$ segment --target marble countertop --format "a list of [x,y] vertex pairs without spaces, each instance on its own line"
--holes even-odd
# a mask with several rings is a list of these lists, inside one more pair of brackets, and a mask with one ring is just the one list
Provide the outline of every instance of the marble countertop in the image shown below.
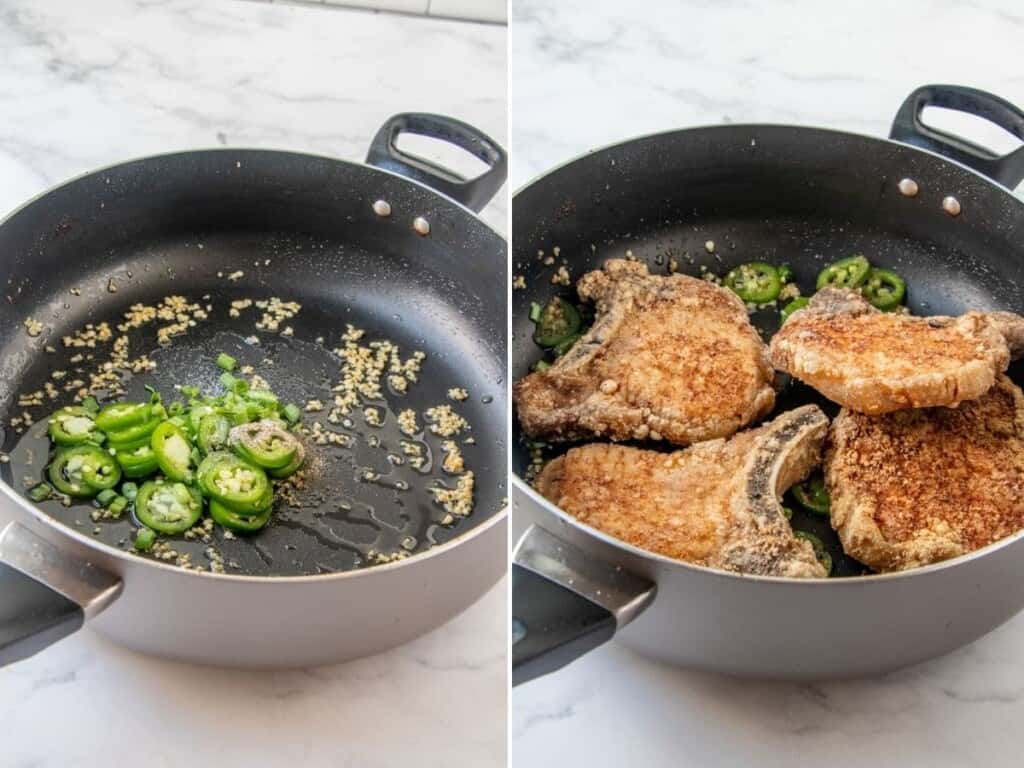
[[[511,83],[512,186],[515,190],[546,169],[595,147],[659,130],[727,122],[774,122],[818,125],[884,136],[900,103],[916,86],[931,82],[953,82],[983,88],[1024,106],[1024,79],[1007,54],[1019,48],[1024,19],[1016,2],[942,3],[931,0],[847,5],[796,0],[780,3],[698,0],[634,3],[581,0],[515,0],[512,7]],[[755,683],[665,667],[611,643],[558,673],[514,690],[509,738],[513,765],[603,766],[758,766],[825,765],[836,768],[870,765],[1018,766],[1021,741],[1016,729],[1024,713],[1024,616],[1019,616],[991,635],[945,658],[878,679],[806,685]],[[1000,131],[985,130],[970,136],[1006,142]]]
[[[376,128],[392,113],[419,110],[446,113],[472,123],[506,144],[506,35],[503,27],[336,9],[220,0],[216,2],[103,0],[100,4],[53,0],[0,1],[0,212],[5,212],[57,182],[96,167],[147,154],[211,146],[268,147],[321,153],[361,162]],[[6,768],[138,765],[167,767],[213,765],[229,768],[299,767],[502,766],[506,755],[506,587],[502,582],[464,614],[427,637],[379,656],[335,667],[259,674],[194,667],[128,653],[86,630],[23,663],[0,671],[0,720],[5,724],[0,763]],[[482,214],[500,233],[507,231],[505,191]]]

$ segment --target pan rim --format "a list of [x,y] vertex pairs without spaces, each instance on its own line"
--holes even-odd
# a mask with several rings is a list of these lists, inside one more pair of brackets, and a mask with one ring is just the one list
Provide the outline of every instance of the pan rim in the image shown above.
[[[32,519],[54,529],[59,534],[67,536],[89,549],[98,550],[122,562],[155,567],[171,573],[197,577],[241,582],[262,583],[280,582],[297,583],[317,582],[338,579],[352,579],[378,572],[395,570],[436,557],[440,557],[480,536],[508,518],[508,507],[507,503],[479,524],[446,542],[404,559],[383,564],[330,573],[289,576],[271,575],[265,576],[242,574],[220,573],[187,569],[127,552],[71,528],[26,501],[8,483],[0,482],[0,492],[17,507],[29,514]],[[23,521],[15,517],[11,522],[23,525]]]
[[427,192],[467,215],[508,247],[508,240],[478,214],[461,203],[424,183],[396,172],[365,163],[342,159],[321,153],[247,146],[249,147],[205,147],[156,153],[137,156],[94,168],[74,175],[57,182],[27,199],[0,217],[0,228],[21,212],[52,193],[94,176],[119,170],[127,166],[151,160],[169,159],[177,156],[227,154],[236,152],[247,154],[268,154],[328,161],[348,166],[356,167],[387,176]]
[[649,561],[660,567],[697,571],[702,574],[751,582],[791,585],[830,586],[872,584],[905,579],[921,574],[932,573],[956,566],[992,553],[1024,538],[1024,528],[1009,536],[981,548],[950,559],[901,571],[855,576],[815,578],[801,578],[738,573],[682,561],[644,549],[616,538],[575,518],[541,495],[516,474],[512,474],[512,491],[523,493],[535,504],[577,530],[610,546]]
[[1024,200],[1016,196],[1012,190],[969,166],[928,149],[887,137],[873,136],[869,134],[814,125],[765,122],[756,123],[707,124],[656,131],[610,142],[579,153],[537,174],[515,189],[512,195],[512,203],[514,208],[515,199],[548,176],[564,169],[590,156],[625,147],[632,143],[655,139],[661,139],[684,134],[720,130],[749,130],[782,129],[830,135],[854,139],[866,140],[892,145],[924,154],[968,172],[1002,192],[1006,193],[1018,203],[1024,204]]
[[[510,480],[512,492],[522,493],[532,502],[583,534],[659,567],[680,570],[691,570],[701,574],[750,582],[805,586],[809,588],[822,588],[825,584],[830,588],[854,588],[864,584],[879,584],[921,576],[952,568],[995,552],[1024,538],[1024,528],[1011,535],[981,548],[950,559],[902,571],[836,578],[799,578],[736,573],[678,560],[640,548],[611,536],[578,520],[541,495],[516,472],[512,470]],[[1012,199],[1017,205],[1024,206],[1024,201],[1010,189],[971,167],[930,150],[890,138],[812,125],[777,123],[732,123],[728,124],[710,124],[657,131],[610,143],[582,152],[536,175],[513,192],[512,209],[514,214],[516,199],[531,187],[553,174],[589,157],[642,141],[713,130],[746,130],[783,129],[877,142],[921,153],[965,171]]]
[[[461,546],[466,545],[507,520],[509,504],[505,503],[483,521],[445,543],[399,561],[334,573],[293,576],[265,576],[197,571],[134,555],[74,530],[27,502],[7,483],[0,481],[0,501],[4,497],[34,520],[55,530],[57,534],[67,536],[89,550],[97,550],[121,562],[154,567],[166,572],[191,577],[248,583],[291,583],[300,584],[367,577],[375,573],[398,570],[437,557],[441,557]],[[255,147],[207,147],[138,156],[89,170],[62,180],[37,193],[0,217],[0,228],[22,212],[52,193],[91,177],[119,170],[144,161],[202,154],[227,156],[233,153],[281,155],[328,161],[348,166],[354,166],[391,177],[406,184],[424,190],[472,219],[505,246],[506,258],[508,251],[507,240],[474,211],[423,183],[383,168],[317,153]],[[24,524],[15,514],[13,522]]]

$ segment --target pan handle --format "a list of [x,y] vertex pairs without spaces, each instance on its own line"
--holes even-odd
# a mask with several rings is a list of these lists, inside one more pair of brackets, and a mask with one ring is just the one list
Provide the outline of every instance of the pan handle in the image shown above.
[[0,667],[25,659],[80,629],[85,621],[102,611],[119,596],[122,584],[120,580],[88,563],[69,555],[16,522],[11,522],[0,534]]
[[959,137],[931,128],[921,121],[922,110],[929,106],[940,107],[979,116],[999,126],[1024,141],[1024,112],[1006,100],[981,90],[955,85],[925,85],[913,91],[904,102],[895,116],[889,138],[935,152],[968,166],[1010,189],[1015,188],[1024,178],[1024,146],[1002,156]]
[[512,682],[517,685],[555,671],[603,644],[650,605],[656,593],[656,584],[608,563],[598,560],[534,524],[521,538],[513,557],[512,618]]
[[[367,157],[367,163],[399,174],[423,183],[475,211],[479,211],[493,198],[507,178],[508,158],[502,147],[481,131],[461,121],[441,115],[422,113],[403,113],[391,117],[381,128],[373,139]],[[403,132],[438,139],[460,147],[490,166],[482,175],[470,180],[423,158],[403,152],[396,147],[398,138]]]

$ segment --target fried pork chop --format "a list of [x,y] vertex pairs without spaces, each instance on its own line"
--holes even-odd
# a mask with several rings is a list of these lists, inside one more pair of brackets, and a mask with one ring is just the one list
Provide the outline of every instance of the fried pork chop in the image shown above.
[[814,295],[805,309],[795,312],[771,340],[770,355],[773,365],[814,388],[834,402],[859,413],[881,414],[903,409],[954,405],[981,396],[992,386],[997,376],[1006,370],[1011,356],[1020,356],[1024,339],[1024,318],[1009,312],[985,313],[971,311],[959,317],[918,317],[878,311],[856,292],[838,289],[825,289]]
[[999,376],[994,386],[979,399],[961,403],[959,407],[906,410],[874,417],[843,410],[833,423],[826,458],[826,483],[831,496],[831,521],[849,555],[879,571],[896,571],[933,563],[972,551],[1012,534],[1024,527],[1024,394],[1006,376]]
[[703,280],[681,275],[651,276],[643,263],[611,259],[601,269],[582,276],[576,287],[582,300],[596,302],[596,319],[592,328],[549,369],[532,373],[515,383],[514,394],[519,421],[526,434],[551,440],[579,439],[596,435],[614,439],[663,439],[678,446],[730,435],[771,410],[774,404],[773,373],[761,338],[749,322],[745,305],[730,291]]
[[670,454],[611,444],[591,444],[571,449],[545,466],[535,482],[539,492],[572,516],[625,542],[679,560],[741,573],[797,577],[826,577],[826,572],[816,558],[811,544],[794,536],[778,500],[788,487],[804,478],[818,462],[829,421],[816,406],[806,406],[784,413],[759,428],[741,432],[728,440],[715,439]]

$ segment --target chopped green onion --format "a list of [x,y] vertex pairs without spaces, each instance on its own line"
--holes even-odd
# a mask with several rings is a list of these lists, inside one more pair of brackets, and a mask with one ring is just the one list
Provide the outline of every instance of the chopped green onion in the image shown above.
[[130,501],[134,501],[138,492],[138,485],[133,482],[125,482],[122,487],[122,494]]
[[123,496],[118,495],[109,505],[109,511],[112,513],[114,517],[120,517],[127,508],[129,503],[129,500]]
[[237,365],[237,360],[233,357],[225,353],[220,353],[217,358],[217,365],[226,372],[230,372],[234,371]]
[[189,398],[194,398],[198,397],[200,392],[198,387],[191,385],[184,385],[180,387],[180,392],[185,396]]
[[531,305],[529,315],[529,319],[534,323],[538,322],[540,318],[542,313],[542,309],[541,305],[536,302],[531,302]]
[[153,547],[156,539],[156,534],[152,529],[146,528],[142,528],[137,534],[133,544],[136,549],[143,552],[148,551]]
[[282,413],[286,420],[291,424],[297,423],[301,418],[301,411],[298,406],[292,403],[288,403],[283,409]]
[[45,483],[40,483],[28,491],[28,497],[35,502],[41,502],[51,497],[53,493],[52,487]]
[[226,371],[220,375],[220,382],[225,389],[232,391],[239,380],[238,378],[234,376],[229,372]]

